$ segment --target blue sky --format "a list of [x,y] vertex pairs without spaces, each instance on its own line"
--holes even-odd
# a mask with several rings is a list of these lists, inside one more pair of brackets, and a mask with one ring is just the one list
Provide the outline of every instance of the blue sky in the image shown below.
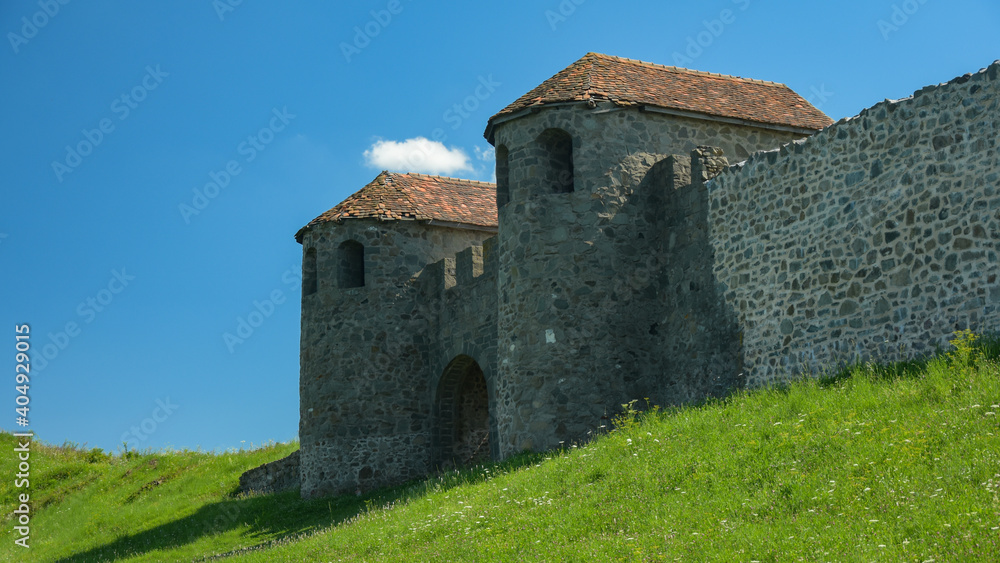
[[0,139],[0,296],[0,347],[7,348],[8,381],[0,395],[0,429],[15,430],[14,325],[30,323],[33,351],[29,427],[49,443],[69,441],[116,451],[125,439],[131,448],[235,448],[296,437],[298,420],[298,348],[301,248],[292,237],[300,227],[368,182],[383,168],[491,180],[493,155],[482,134],[489,116],[589,51],[785,83],[837,120],[878,102],[979,69],[1000,57],[1000,5],[994,2],[929,0],[834,2],[723,0],[700,2],[612,2],[605,0],[457,3],[393,0],[287,3],[227,0],[150,3],[33,1],[0,3],[2,132]]

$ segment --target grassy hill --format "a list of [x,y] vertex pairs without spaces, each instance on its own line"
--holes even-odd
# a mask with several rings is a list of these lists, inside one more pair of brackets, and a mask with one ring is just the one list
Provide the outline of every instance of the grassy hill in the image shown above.
[[[428,480],[365,495],[303,501],[296,494],[234,496],[240,472],[294,451],[296,444],[283,444],[248,452],[217,454],[177,452],[108,457],[98,452],[33,444],[32,456],[31,550],[13,546],[13,479],[0,481],[5,516],[0,554],[3,561],[189,561],[193,560],[286,561],[1000,561],[1000,342],[962,335],[955,350],[925,362],[858,366],[829,380],[804,380],[782,388],[740,393],[722,401],[694,407],[637,413],[630,408],[616,421],[619,428],[587,444],[548,454],[523,455],[504,463],[443,474]],[[4,455],[2,470],[7,476],[16,473],[11,455]],[[0,447],[13,451],[13,436],[1,434]]]

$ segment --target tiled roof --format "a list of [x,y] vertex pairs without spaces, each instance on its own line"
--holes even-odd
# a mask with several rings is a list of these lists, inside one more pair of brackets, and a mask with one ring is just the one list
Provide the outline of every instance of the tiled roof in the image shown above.
[[595,53],[589,53],[527,93],[490,118],[487,137],[494,120],[527,108],[553,103],[591,100],[612,102],[620,106],[646,105],[773,125],[818,130],[832,123],[831,119],[785,85],[776,83],[665,66]]
[[391,173],[384,170],[371,182],[334,207],[313,220],[296,233],[296,240],[301,243],[304,232],[313,226],[322,222],[369,218],[384,220],[431,220],[491,228],[498,227],[495,184],[491,183],[412,173]]

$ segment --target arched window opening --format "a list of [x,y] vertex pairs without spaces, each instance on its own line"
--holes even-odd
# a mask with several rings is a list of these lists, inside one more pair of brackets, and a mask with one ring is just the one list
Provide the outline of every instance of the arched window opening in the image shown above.
[[487,384],[483,371],[472,357],[462,355],[452,360],[442,375],[438,391],[437,406],[439,458],[442,464],[452,466],[463,466],[483,463],[491,460],[491,449],[489,441],[489,406]]
[[508,150],[503,144],[496,147],[496,200],[497,208],[500,209],[509,202],[510,198],[509,175],[509,155]]
[[305,253],[303,262],[302,285],[303,295],[306,296],[316,293],[318,289],[316,248],[308,248]]
[[547,189],[549,193],[570,193],[574,191],[573,150],[572,139],[568,133],[560,129],[546,129],[538,138],[541,159],[540,163],[543,169],[543,188]]
[[346,288],[363,287],[365,284],[364,254],[364,246],[356,241],[351,240],[343,242],[338,249],[338,279],[340,288]]

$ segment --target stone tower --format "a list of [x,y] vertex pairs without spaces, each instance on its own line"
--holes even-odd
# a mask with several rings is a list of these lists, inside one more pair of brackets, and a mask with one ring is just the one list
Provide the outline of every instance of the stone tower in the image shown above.
[[306,497],[373,487],[427,474],[432,469],[431,438],[433,427],[431,388],[435,382],[423,376],[431,363],[432,343],[427,336],[432,320],[414,277],[428,265],[483,241],[496,232],[493,184],[432,176],[383,172],[372,182],[301,229],[295,236],[303,248],[303,285],[300,366],[300,425],[302,494]]
[[[677,189],[706,179],[726,164],[713,146],[738,159],[810,135],[830,120],[784,85],[663,66],[589,53],[490,118],[485,136],[496,149],[497,184],[421,175],[385,173],[296,233],[304,254],[300,367],[300,455],[257,474],[274,475],[297,465],[303,497],[371,489],[423,476],[438,468],[555,447],[587,436],[630,399],[645,397],[658,404],[677,404],[738,385],[725,349],[711,350],[711,363],[703,362],[704,342],[727,341],[726,326],[704,339],[698,315],[717,300],[714,293],[699,290],[712,282],[711,257],[699,253],[708,241],[687,208],[706,191]],[[726,374],[714,380],[691,370]]]
[[665,229],[663,202],[675,179],[661,176],[685,173],[686,156],[698,145],[721,146],[726,153],[743,157],[810,134],[829,123],[829,119],[784,85],[699,72],[590,53],[491,117],[484,136],[496,147],[498,214],[498,345],[495,417],[500,438],[499,453],[504,457],[525,449],[542,450],[583,438],[623,403],[638,396],[664,405],[690,399],[669,380],[670,358],[664,352],[662,294],[673,288],[664,274],[663,250],[670,242]]

